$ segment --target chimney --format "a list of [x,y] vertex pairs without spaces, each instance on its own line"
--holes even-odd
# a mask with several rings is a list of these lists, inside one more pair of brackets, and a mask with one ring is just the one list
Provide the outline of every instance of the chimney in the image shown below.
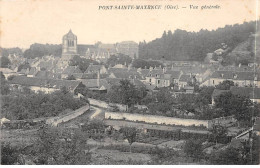
[[239,67],[241,67],[241,63],[239,63]]

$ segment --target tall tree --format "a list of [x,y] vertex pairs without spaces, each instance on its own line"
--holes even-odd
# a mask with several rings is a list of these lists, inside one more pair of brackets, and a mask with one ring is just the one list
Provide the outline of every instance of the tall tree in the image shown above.
[[111,102],[115,103],[119,103],[123,104],[128,105],[128,107],[135,104],[138,100],[138,96],[139,94],[137,90],[133,84],[128,80],[124,79],[125,80],[121,80],[119,86],[116,85],[111,87],[110,91],[108,93],[108,97],[110,101]]
[[234,86],[234,82],[229,80],[226,80],[220,83],[221,84],[216,85],[216,88],[222,90],[230,90],[230,87],[233,86]]
[[217,145],[219,139],[224,138],[222,137],[226,137],[227,133],[227,128],[223,126],[219,125],[214,125],[212,129],[211,130],[212,133],[215,141]]
[[234,115],[237,120],[239,121],[243,121],[247,122],[250,121],[253,116],[252,117],[251,106],[253,105],[250,99],[246,97],[239,95],[234,95],[230,92],[227,92],[220,95],[216,98],[215,103],[216,107],[219,108],[223,109],[224,113],[223,116],[225,116]]
[[127,139],[129,144],[130,144],[130,152],[132,152],[131,148],[132,142],[133,144],[136,140],[137,134],[137,129],[133,127],[124,127],[120,129],[120,132],[122,132],[124,137],[125,138]]

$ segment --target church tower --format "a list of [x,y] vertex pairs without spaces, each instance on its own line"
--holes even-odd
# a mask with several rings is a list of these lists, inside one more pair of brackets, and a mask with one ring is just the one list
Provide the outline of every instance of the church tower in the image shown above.
[[73,34],[71,30],[68,33],[63,36],[62,41],[62,60],[67,61],[68,61],[74,57],[76,55],[78,55],[77,50],[77,36],[74,34]]

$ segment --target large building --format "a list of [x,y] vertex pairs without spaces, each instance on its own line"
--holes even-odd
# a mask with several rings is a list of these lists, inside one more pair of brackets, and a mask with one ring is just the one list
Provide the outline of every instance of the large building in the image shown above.
[[117,52],[123,54],[128,55],[133,58],[138,58],[138,44],[136,42],[130,41],[125,41],[118,43],[116,47],[117,48]]
[[62,60],[64,61],[68,61],[72,58],[74,57],[72,56],[78,55],[77,46],[77,36],[74,34],[73,34],[71,30],[68,33],[63,36],[62,41]]

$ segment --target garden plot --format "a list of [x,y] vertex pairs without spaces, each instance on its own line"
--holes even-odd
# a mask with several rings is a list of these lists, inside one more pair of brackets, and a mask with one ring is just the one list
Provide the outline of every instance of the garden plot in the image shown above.
[[130,160],[138,162],[147,162],[151,161],[151,158],[149,154],[135,153],[125,152],[121,152],[117,150],[110,150],[102,149],[98,149],[92,154],[93,158],[97,159],[101,159],[117,161],[124,161],[126,162]]

